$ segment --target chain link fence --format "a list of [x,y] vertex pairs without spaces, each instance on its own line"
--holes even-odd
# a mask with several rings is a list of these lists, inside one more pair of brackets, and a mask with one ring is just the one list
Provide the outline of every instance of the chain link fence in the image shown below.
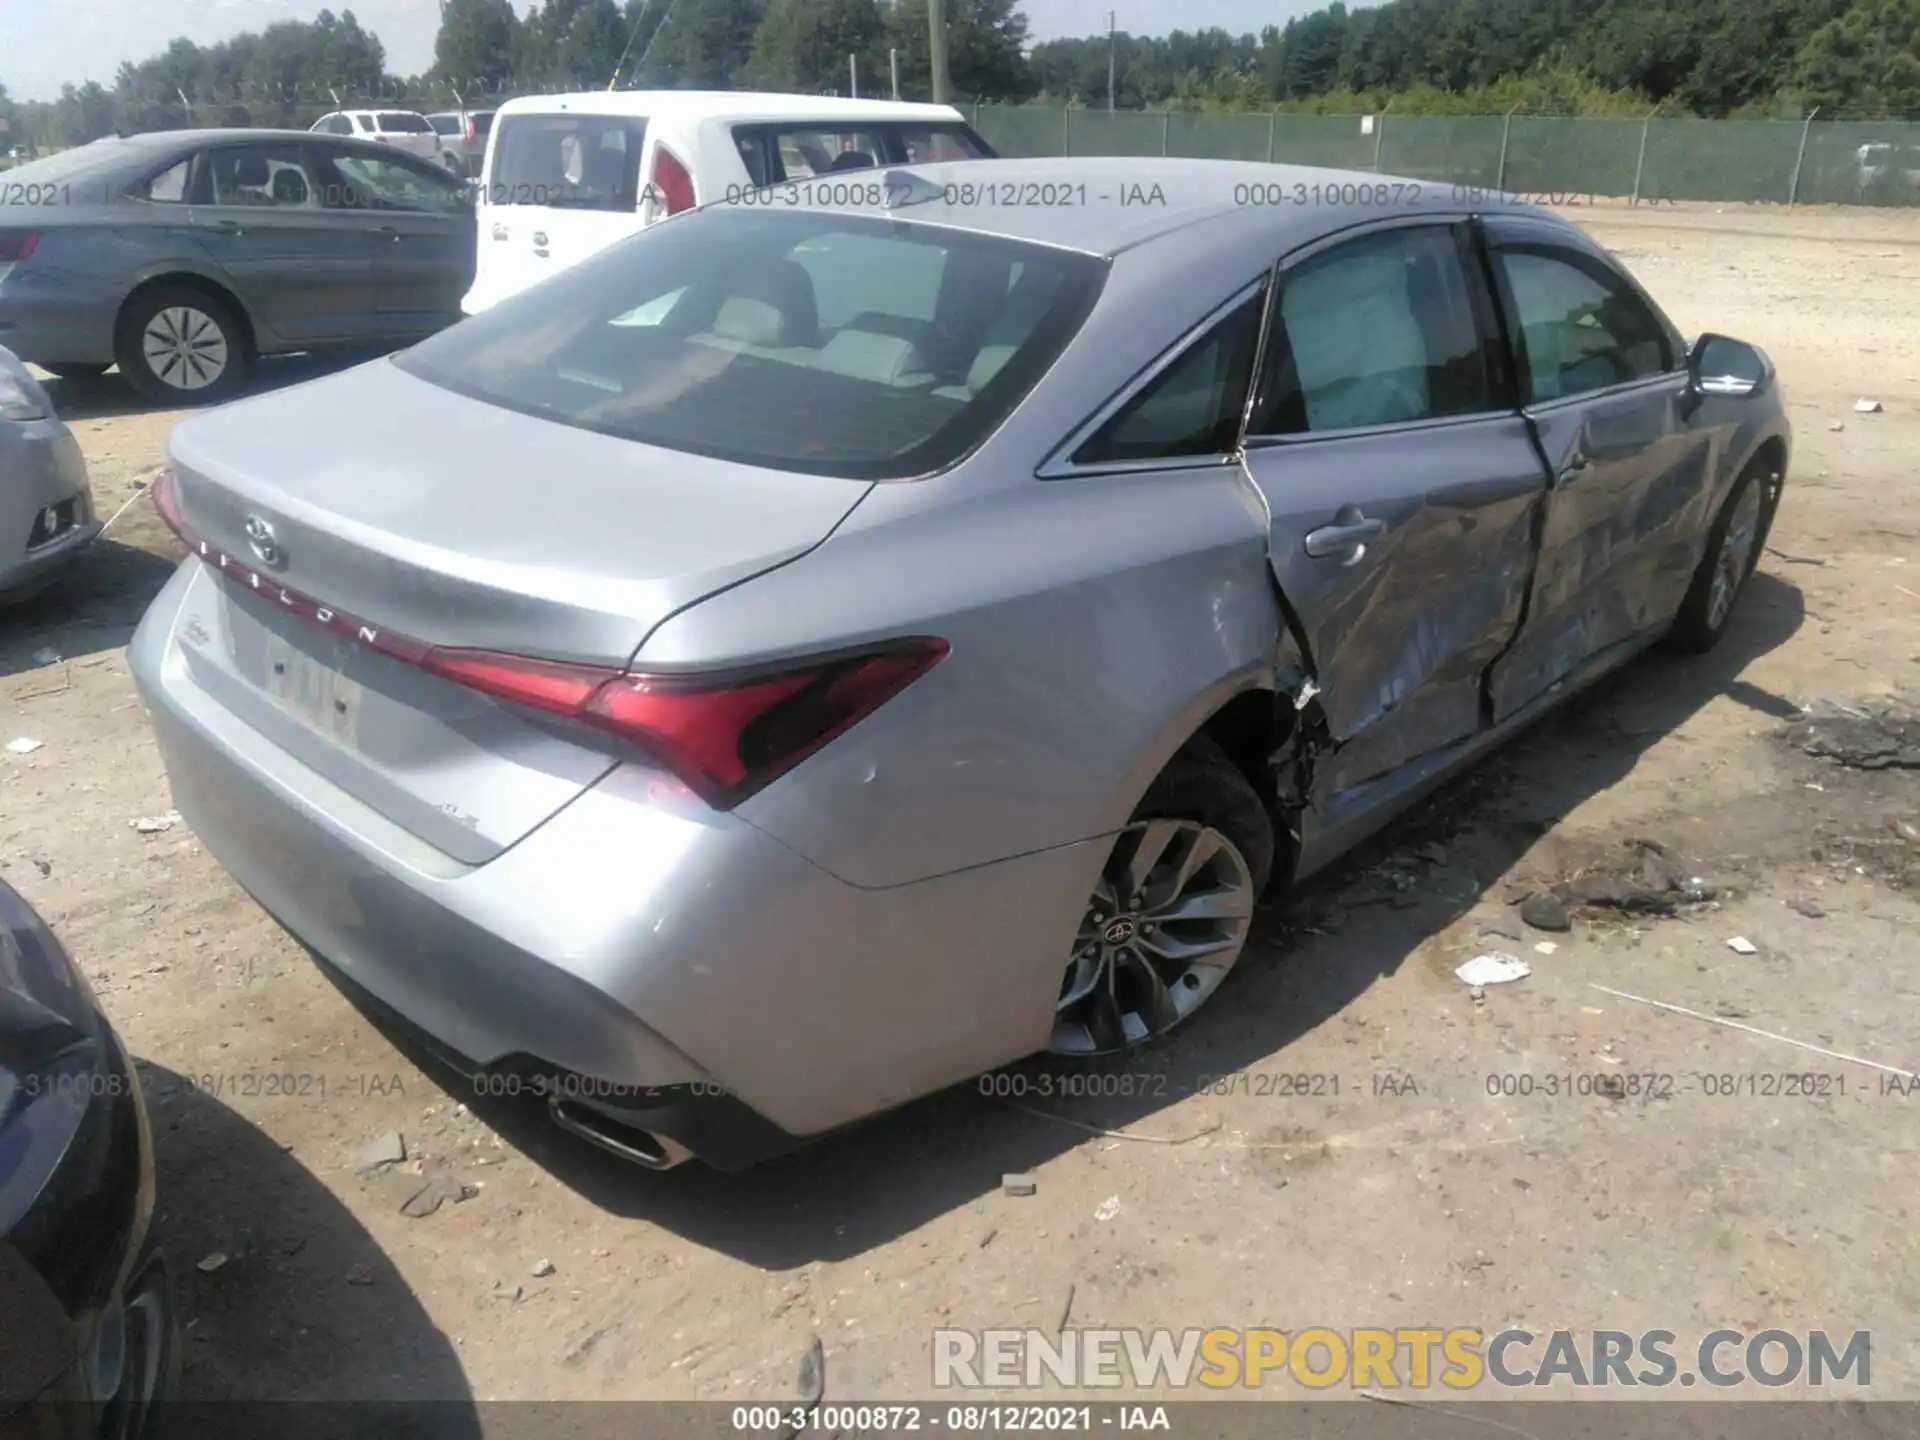
[[1007,156],[1175,156],[1327,166],[1548,197],[1613,197],[1651,202],[1690,200],[1752,203],[1920,206],[1920,123],[1576,118],[1525,116],[1457,117],[1129,112],[983,105],[970,108],[973,125]]

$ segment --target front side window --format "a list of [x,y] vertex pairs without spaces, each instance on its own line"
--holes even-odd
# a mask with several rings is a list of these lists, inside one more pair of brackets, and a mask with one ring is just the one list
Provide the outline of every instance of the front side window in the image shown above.
[[303,148],[297,145],[234,147],[208,151],[200,188],[208,203],[219,206],[262,208],[318,208],[323,204],[321,189],[310,172]]
[[1673,367],[1668,338],[1657,317],[1624,281],[1596,259],[1560,247],[1507,244],[1495,246],[1495,264],[1510,329],[1518,338],[1531,401],[1543,403],[1657,375]]
[[459,214],[468,207],[460,186],[450,176],[426,166],[409,164],[400,159],[357,152],[331,152],[324,157],[339,181],[328,187],[329,202],[337,208],[444,214]]
[[1222,455],[1235,450],[1265,298],[1258,295],[1237,307],[1147,384],[1072,456],[1075,464],[1113,463]]
[[1494,406],[1483,345],[1465,267],[1450,227],[1397,228],[1364,236],[1315,255],[1283,273],[1252,434],[1286,436],[1414,422],[1487,410]]
[[633,117],[565,113],[514,115],[501,119],[499,136],[493,147],[493,169],[486,197],[491,204],[634,212],[640,197],[639,166],[646,129],[645,120]]
[[[1106,272],[1098,258],[989,236],[824,212],[723,209],[697,211],[631,237],[405,352],[393,363],[425,380],[484,401],[564,424],[678,450],[776,469],[868,479],[904,478],[944,468],[986,438],[1045,371],[1083,322]],[[939,326],[902,314],[901,285],[928,286],[940,296]],[[836,288],[829,303],[816,278],[830,276]]]

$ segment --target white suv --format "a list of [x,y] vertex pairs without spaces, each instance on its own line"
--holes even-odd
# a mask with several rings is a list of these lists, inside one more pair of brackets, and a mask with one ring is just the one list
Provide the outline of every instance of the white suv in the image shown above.
[[479,250],[475,281],[461,308],[474,314],[659,220],[701,204],[737,197],[747,191],[880,166],[995,157],[991,148],[949,106],[758,93],[655,91],[617,91],[523,98],[504,103],[494,117],[478,194]]
[[309,131],[373,140],[423,159],[438,162],[441,156],[441,139],[424,115],[415,112],[396,110],[356,110],[329,113],[314,123]]

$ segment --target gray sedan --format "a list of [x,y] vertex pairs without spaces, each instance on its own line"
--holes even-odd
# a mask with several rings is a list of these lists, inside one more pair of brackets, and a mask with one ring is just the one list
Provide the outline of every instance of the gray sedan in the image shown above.
[[115,363],[134,388],[169,405],[206,402],[233,391],[257,356],[351,345],[409,343],[456,321],[475,266],[475,220],[461,185],[437,166],[373,143],[300,132],[208,130],[169,132],[103,140],[0,174],[0,343],[60,376],[96,375]]
[[43,388],[11,352],[0,346],[0,600],[10,601],[28,597],[56,579],[99,533],[86,467],[76,440],[55,413]]
[[291,931],[492,1093],[543,1094],[556,1124],[643,1164],[738,1164],[1029,1054],[1110,1055],[1167,1035],[1224,990],[1264,889],[1309,876],[1452,773],[1658,640],[1701,651],[1723,635],[1780,497],[1790,439],[1771,365],[1738,340],[1685,341],[1619,263],[1572,226],[1529,208],[1383,177],[1212,162],[1049,160],[918,166],[843,185],[677,216],[394,358],[183,422],[154,498],[192,554],[146,615],[130,649],[179,806],[210,851]]

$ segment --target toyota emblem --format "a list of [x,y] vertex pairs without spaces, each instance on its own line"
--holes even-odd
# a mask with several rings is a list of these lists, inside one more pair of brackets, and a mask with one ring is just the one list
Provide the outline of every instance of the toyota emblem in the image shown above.
[[269,566],[278,566],[284,556],[277,543],[274,530],[271,524],[258,516],[251,516],[246,521],[245,534],[252,552],[261,562]]

